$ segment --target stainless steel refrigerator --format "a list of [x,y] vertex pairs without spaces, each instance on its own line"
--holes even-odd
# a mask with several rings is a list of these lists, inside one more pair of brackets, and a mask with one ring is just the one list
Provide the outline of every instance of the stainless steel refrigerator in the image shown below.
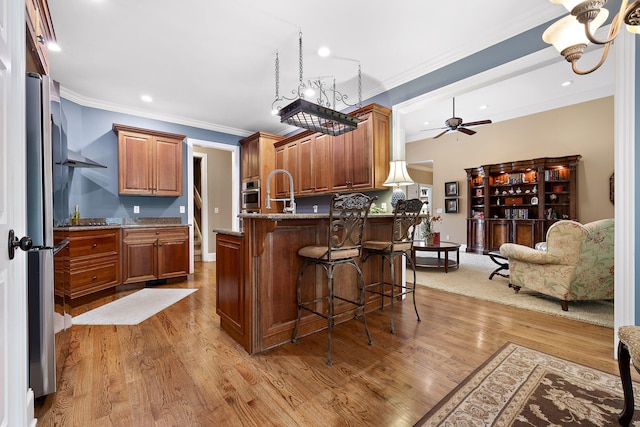
[[33,390],[36,398],[56,391],[56,378],[54,316],[53,211],[53,188],[51,132],[50,91],[49,77],[27,72],[26,79],[26,123],[27,221],[27,235],[31,237],[34,246],[29,250],[27,259],[28,273],[29,379],[29,385]]

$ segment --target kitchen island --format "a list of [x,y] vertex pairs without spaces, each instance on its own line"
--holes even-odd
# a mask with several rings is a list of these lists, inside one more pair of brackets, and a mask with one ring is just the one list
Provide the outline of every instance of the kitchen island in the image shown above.
[[[220,317],[221,327],[251,354],[257,353],[278,345],[290,342],[297,316],[296,280],[305,260],[296,253],[303,246],[325,244],[328,232],[329,214],[241,214],[243,230],[217,230],[216,247],[217,313]],[[393,219],[393,214],[377,214],[368,216],[364,239],[389,240]],[[355,297],[357,288],[357,276],[353,268],[340,267],[335,270],[336,293]],[[317,267],[314,274],[305,274],[306,289],[314,289],[316,296],[326,295],[327,289],[325,271]],[[327,321],[321,317],[306,313],[301,320],[299,337],[327,328]],[[379,281],[380,267],[379,257],[371,257],[362,267],[365,283]],[[379,295],[367,294],[367,312],[379,307]],[[400,281],[403,273],[399,260],[396,266],[396,282]],[[353,319],[352,313],[339,321]]]

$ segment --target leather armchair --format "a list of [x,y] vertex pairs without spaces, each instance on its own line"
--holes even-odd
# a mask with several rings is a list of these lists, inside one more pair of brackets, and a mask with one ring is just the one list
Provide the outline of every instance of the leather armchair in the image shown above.
[[501,254],[509,260],[510,285],[518,292],[521,287],[560,299],[562,310],[568,311],[568,301],[582,300],[613,299],[614,295],[614,219],[604,219],[585,224],[569,220],[558,221],[549,227],[546,237],[547,251],[537,250],[526,246],[510,243],[503,244],[500,248]]

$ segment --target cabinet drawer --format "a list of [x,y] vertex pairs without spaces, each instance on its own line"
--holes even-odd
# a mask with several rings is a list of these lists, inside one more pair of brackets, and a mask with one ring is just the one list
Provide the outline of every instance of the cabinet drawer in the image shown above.
[[119,284],[120,268],[117,258],[110,260],[106,260],[97,265],[93,263],[85,268],[75,268],[79,266],[72,266],[70,274],[70,292],[72,299],[81,296],[100,290],[115,286]]
[[69,254],[72,260],[79,257],[90,257],[111,254],[117,254],[119,249],[119,240],[118,236],[119,230],[109,230],[108,232],[96,233],[96,231],[88,232],[79,232],[71,234],[71,243],[69,249]]
[[123,240],[140,240],[174,238],[181,238],[188,237],[188,227],[164,227],[162,228],[152,228],[130,229],[125,229],[123,232]]

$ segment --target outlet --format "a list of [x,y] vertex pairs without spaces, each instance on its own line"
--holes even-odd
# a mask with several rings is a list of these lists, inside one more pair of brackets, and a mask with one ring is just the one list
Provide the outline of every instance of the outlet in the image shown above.
[[445,238],[447,241],[450,240],[450,235],[446,235]]
[[214,209],[214,214],[218,214],[219,213],[219,209],[220,208],[216,207]]
[[381,202],[381,209],[386,212],[387,206],[387,204],[383,202],[382,204]]
[[436,209],[436,213],[442,214],[441,213],[443,212],[442,208],[438,208]]
[[133,211],[134,214],[136,214],[140,213],[140,207],[138,206],[134,206]]
[[181,213],[185,213],[185,206],[180,206],[179,211]]

